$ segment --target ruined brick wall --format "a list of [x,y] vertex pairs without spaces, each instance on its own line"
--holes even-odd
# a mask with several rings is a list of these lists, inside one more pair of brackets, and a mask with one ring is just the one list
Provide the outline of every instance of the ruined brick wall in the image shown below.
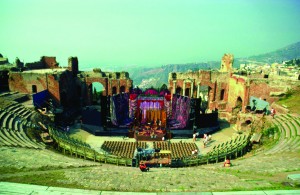
[[73,76],[72,72],[68,71],[66,71],[62,73],[59,78],[59,92],[60,100],[61,104],[65,107],[70,107],[77,106],[81,104],[80,100],[82,96],[78,95],[81,93],[81,86],[78,86],[78,79],[73,77]]
[[40,61],[36,61],[38,62],[30,62],[25,64],[25,67],[32,70],[35,69],[43,69],[44,68],[44,64]]
[[[180,95],[187,94],[183,92],[184,89],[188,89],[192,90],[193,88],[192,94],[194,95],[189,94],[189,96],[194,98],[198,97],[198,87],[205,86],[209,87],[209,103],[208,107],[212,110],[218,107],[221,109],[225,109],[226,103],[224,102],[228,100],[228,80],[230,75],[227,73],[223,73],[215,71],[210,71],[200,70],[198,71],[183,73],[174,72],[169,74],[169,87],[168,87],[173,95],[175,89],[179,87],[182,89]],[[223,93],[221,100],[221,92]],[[221,106],[217,106],[220,104]]]
[[10,72],[9,75],[9,87],[10,91],[16,91],[21,93],[25,93],[32,94],[32,86],[35,85],[36,87],[37,92],[39,92],[45,90],[45,85],[43,81],[45,80],[45,78],[43,79],[40,78],[40,74],[32,73],[28,73],[14,72]]
[[78,65],[78,58],[76,57],[69,57],[68,60],[68,68],[73,74],[73,76],[76,76],[77,75],[79,70]]
[[0,70],[0,92],[4,91],[8,91],[9,90],[8,81],[9,76],[8,75],[9,71],[7,70]]
[[275,101],[279,100],[279,96],[275,96],[272,94],[284,94],[287,90],[299,85],[299,82],[291,80],[279,79],[251,79],[244,77],[233,75],[229,80],[228,99],[227,110],[230,111],[236,106],[236,101],[239,96],[243,101],[243,112],[245,107],[245,106],[249,105],[249,101],[251,96],[257,97],[270,103],[270,105]]
[[249,98],[248,97],[248,89],[247,84],[245,78],[243,78],[236,76],[233,75],[233,76],[229,78],[228,92],[227,109],[225,109],[229,112],[231,112],[233,108],[235,108],[237,104],[237,100],[239,96],[242,100],[242,108],[243,112],[245,110],[245,106],[248,105]]
[[254,96],[263,100],[265,100],[271,104],[275,101],[279,100],[279,96],[272,96],[272,94],[276,94],[285,93],[290,87],[290,89],[299,84],[299,82],[291,80],[284,79],[280,78],[282,79],[254,79],[250,80],[249,86],[250,88],[249,92],[249,96]]
[[117,89],[116,90],[116,94],[118,94],[121,92],[121,88],[124,89],[124,92],[130,92],[131,87],[132,89],[133,84],[132,80],[129,77],[129,73],[127,72],[103,72],[99,69],[100,70],[94,71],[86,72],[82,74],[87,85],[88,86],[89,86],[94,82],[98,82],[102,84],[105,90],[104,90],[103,94],[104,96],[113,95],[113,88]]
[[54,57],[42,56],[40,60],[39,61],[26,63],[25,66],[26,67],[33,70],[36,69],[51,69],[58,68],[58,63],[56,61],[56,57]]
[[57,78],[58,76],[54,74],[38,73],[30,73],[14,72],[10,72],[9,77],[9,90],[11,91],[15,91],[17,92],[30,94],[34,93],[33,90],[33,86],[37,87],[36,88],[36,93],[46,90],[47,88],[53,98],[58,102],[60,101],[59,90],[59,83]]
[[43,56],[41,60],[43,62],[44,66],[44,68],[58,68],[58,64],[56,60],[56,57],[53,57]]
[[48,89],[48,91],[50,95],[56,102],[60,103],[60,96],[59,91],[60,93],[59,86],[59,75],[53,74],[47,74],[46,89]]
[[224,54],[223,58],[222,56],[220,71],[223,72],[228,72],[232,70],[232,66],[234,58],[233,54]]

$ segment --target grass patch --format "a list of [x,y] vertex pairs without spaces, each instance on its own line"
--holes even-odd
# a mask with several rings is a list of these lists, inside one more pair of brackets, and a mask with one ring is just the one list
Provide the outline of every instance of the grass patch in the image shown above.
[[70,188],[74,188],[85,189],[85,187],[77,183],[61,182],[64,181],[69,181],[69,179],[64,176],[64,172],[62,171],[52,171],[54,172],[50,172],[39,174],[33,174],[35,175],[30,174],[30,176],[29,176],[25,174],[13,176],[4,179],[0,179],[0,181],[12,182],[17,183],[32,184],[37,185],[50,186],[63,187]]
[[300,114],[300,104],[297,102],[300,102],[300,87],[299,85],[296,89],[290,90],[287,92],[286,96],[280,99],[277,103],[280,105],[285,107],[285,106],[293,113],[295,113]]

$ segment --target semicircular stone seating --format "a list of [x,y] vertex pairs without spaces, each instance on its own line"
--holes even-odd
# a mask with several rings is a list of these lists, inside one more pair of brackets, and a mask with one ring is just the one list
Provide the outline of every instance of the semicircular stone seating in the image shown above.
[[266,155],[271,154],[283,152],[295,152],[300,151],[300,118],[293,115],[287,114],[277,114],[273,120],[274,124],[278,127],[279,130],[278,135],[278,140],[275,146],[269,150],[265,152]]
[[45,148],[45,144],[34,141],[36,140],[31,140],[27,135],[25,125],[29,123],[31,116],[36,112],[34,111],[29,109],[18,103],[14,102],[7,102],[3,103],[1,106],[0,111],[0,145],[2,146],[23,147],[37,149],[41,149]]

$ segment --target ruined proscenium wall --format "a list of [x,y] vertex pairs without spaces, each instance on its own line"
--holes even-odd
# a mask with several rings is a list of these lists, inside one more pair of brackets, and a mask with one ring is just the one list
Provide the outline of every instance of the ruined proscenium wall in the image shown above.
[[[209,94],[209,107],[211,110],[217,107],[222,110],[226,108],[226,102],[228,99],[228,81],[230,74],[226,72],[222,73],[223,72],[211,71],[200,70],[198,71],[185,72],[187,73],[177,72],[169,73],[169,90],[173,93],[176,88],[180,87],[182,89],[181,94],[182,96],[183,94],[184,82],[185,84],[185,89],[189,88],[191,90],[193,87],[193,98],[197,98],[197,88],[203,86],[208,86],[210,89]],[[223,99],[221,99],[221,91],[224,90]],[[217,106],[221,104],[223,106]],[[191,94],[188,95],[191,97]]]
[[247,87],[246,78],[244,78],[236,76],[233,76],[229,78],[228,92],[227,111],[229,112],[233,111],[231,110],[236,107],[236,105],[238,97],[240,97],[242,100],[242,110],[245,111],[245,106],[249,105],[248,104],[249,99],[248,98],[248,88],[250,87]]
[[12,91],[16,91],[22,93],[32,94],[32,86],[35,85],[38,93],[39,92],[46,90],[47,88],[49,92],[54,99],[59,102],[60,101],[59,88],[58,75],[54,74],[43,73],[39,73],[27,72],[29,73],[21,72],[10,72],[9,75],[9,90]]
[[[101,84],[102,84],[102,85],[104,88],[103,95],[105,96],[107,95],[108,87],[108,78],[96,77],[95,75],[91,76],[87,75],[89,76],[85,77],[85,82],[88,88],[91,88],[92,84],[92,83],[97,82]],[[91,97],[92,94],[89,94],[92,92],[89,92],[88,97]]]
[[97,82],[102,84],[105,90],[103,92],[103,96],[109,96],[113,95],[113,90],[114,86],[116,89],[116,93],[119,94],[120,93],[120,89],[123,85],[126,93],[130,92],[131,87],[132,88],[133,84],[132,80],[129,77],[129,73],[127,72],[104,72],[100,71],[93,72],[95,71],[86,72],[82,73],[83,79],[86,84],[87,85],[89,90],[88,91],[86,99],[88,99],[88,102],[86,102],[88,105],[91,104],[92,91],[91,90],[92,83]]

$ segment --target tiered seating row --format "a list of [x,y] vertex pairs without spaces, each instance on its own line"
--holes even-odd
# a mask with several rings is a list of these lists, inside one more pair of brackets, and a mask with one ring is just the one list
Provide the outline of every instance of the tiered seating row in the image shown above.
[[176,143],[164,142],[155,142],[154,141],[153,146],[154,149],[169,150],[171,151],[171,158],[174,159],[179,159],[187,157],[191,157],[192,153],[192,151],[197,150],[199,149],[195,143],[190,143],[180,142]]
[[12,103],[8,105],[3,109],[7,112],[13,113],[14,114],[26,120],[30,120],[31,116],[36,112],[32,110],[23,106],[23,105],[16,103]]
[[106,163],[119,165],[130,166],[132,165],[132,159],[130,158],[123,158],[112,155],[101,154],[97,152],[91,148],[87,145],[77,140],[73,139],[66,135],[58,131],[53,128],[49,127],[49,132],[51,137],[57,142],[59,149],[62,149],[65,155],[67,151],[71,156],[75,155],[77,157],[96,161]]
[[6,146],[23,147],[36,149],[40,149],[44,148],[44,146],[29,139],[27,135],[23,132],[21,132],[14,130],[8,129],[1,127],[0,132],[0,143],[2,146]]
[[90,145],[80,140],[78,140],[74,138],[69,137],[65,132],[57,131],[53,131],[53,134],[61,139],[65,140],[64,141],[74,145],[88,148],[91,148]]
[[20,104],[13,102],[6,102],[0,106],[4,107],[4,109],[0,107],[0,115],[1,141],[1,145],[19,147],[23,147],[39,149],[45,148],[45,145],[41,143],[38,143],[32,140],[26,135],[25,130],[25,126],[30,122],[26,120],[31,117],[34,112],[34,111],[31,110],[26,108]]
[[294,129],[295,127],[296,135],[299,136],[300,136],[300,118],[295,116],[289,115],[284,115],[286,119],[290,120],[290,121],[293,125]]
[[221,159],[228,157],[231,158],[233,154],[236,158],[240,152],[240,156],[242,156],[249,143],[250,137],[250,135],[246,134],[244,135],[240,135],[233,139],[231,139],[226,142],[221,143],[213,147],[213,149],[209,152],[207,153],[208,159],[206,160],[214,160],[217,162]]
[[21,117],[10,112],[5,111],[7,110],[1,110],[0,108],[0,126],[4,128],[12,129],[13,130],[24,131],[24,124],[26,124],[26,120]]
[[275,119],[273,121],[275,125],[279,128],[280,132],[281,133],[277,143],[272,149],[268,150],[265,154],[272,154],[280,152],[295,152],[300,150],[300,119],[291,115],[285,115],[281,114],[283,115],[276,115]]
[[129,158],[133,158],[134,154],[134,152],[137,147],[145,149],[146,147],[146,142],[138,142],[138,146],[136,146],[136,142],[132,142],[114,141],[105,141],[101,147],[103,150],[108,152],[119,157]]

